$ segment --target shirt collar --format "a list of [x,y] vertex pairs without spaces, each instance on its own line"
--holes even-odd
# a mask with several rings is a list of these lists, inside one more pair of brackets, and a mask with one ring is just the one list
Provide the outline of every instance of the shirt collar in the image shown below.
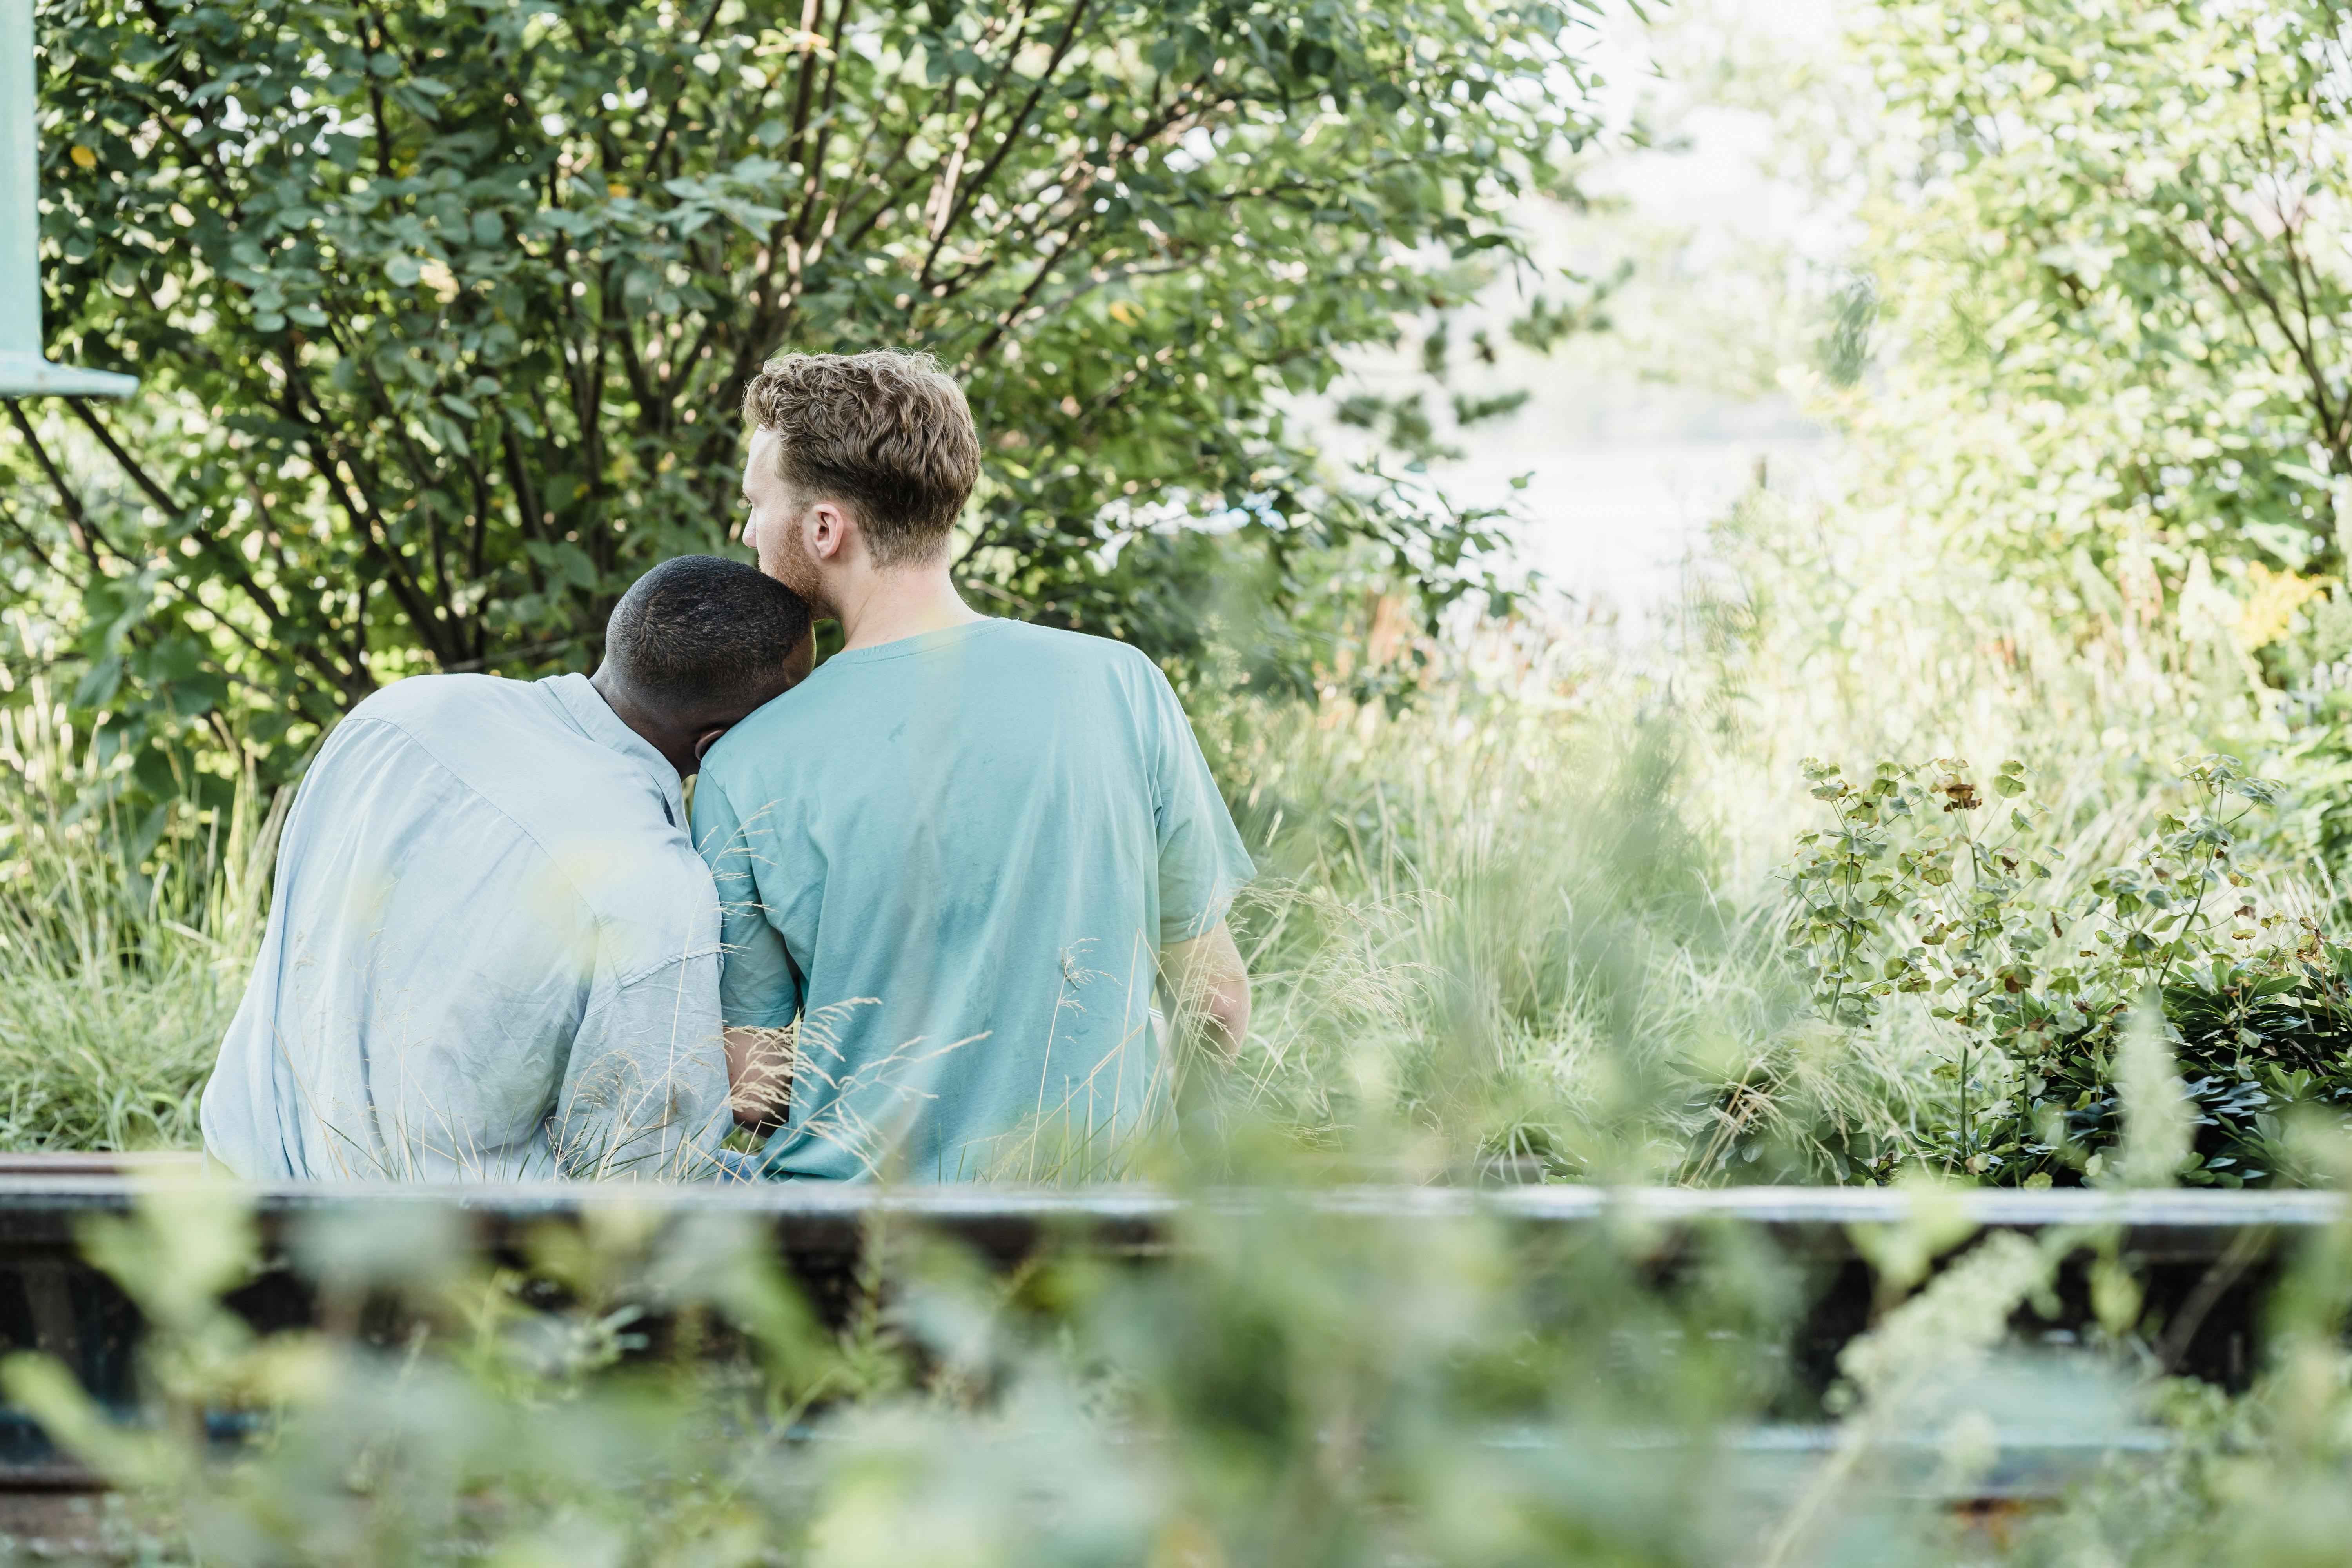
[[620,721],[586,676],[575,673],[544,679],[536,684],[551,694],[572,721],[592,740],[642,765],[657,789],[673,827],[685,822],[682,783],[674,766],[649,742]]
[[920,654],[949,647],[995,630],[1009,623],[999,617],[983,618],[860,648],[841,651],[831,655],[821,668],[885,661]]

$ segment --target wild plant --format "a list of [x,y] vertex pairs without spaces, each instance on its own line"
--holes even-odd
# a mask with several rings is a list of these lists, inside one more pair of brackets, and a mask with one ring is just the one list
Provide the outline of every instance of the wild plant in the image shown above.
[[2271,1179],[2289,1158],[2277,1110],[2313,1093],[2315,1070],[2341,1082],[2326,1091],[2352,1099],[2352,1015],[2344,1012],[2346,967],[2312,921],[2260,906],[2257,873],[2240,864],[2244,818],[2281,795],[2236,758],[2215,754],[2184,759],[2178,768],[2187,796],[2127,861],[2068,877],[2021,762],[2006,761],[1987,778],[1955,758],[1917,764],[1884,761],[1858,784],[1838,768],[1809,759],[1804,773],[1832,825],[1803,833],[1786,871],[1788,942],[1822,1022],[1851,1033],[1901,1026],[1926,1031],[1948,1093],[1933,1105],[1917,1148],[1875,1147],[1856,1163],[1882,1179],[1910,1156],[1965,1175],[2035,1184],[2102,1177],[2116,1131],[2116,1071],[2125,1018],[2142,1005],[2161,1011],[2164,1044],[2202,1072],[2188,1086],[2207,1133],[2178,1175],[2186,1182],[2228,1185]]
[[124,759],[69,723],[63,696],[45,676],[16,677],[0,668],[0,1148],[122,1149],[194,1145],[198,1089],[235,1007],[263,926],[278,830],[290,791],[273,806],[250,772],[183,778],[181,797],[134,816],[120,809],[116,795]]

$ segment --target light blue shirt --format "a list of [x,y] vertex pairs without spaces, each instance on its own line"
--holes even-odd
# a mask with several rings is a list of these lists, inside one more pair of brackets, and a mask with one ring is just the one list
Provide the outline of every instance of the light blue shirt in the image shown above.
[[809,679],[736,727],[707,756],[694,803],[697,840],[717,876],[728,949],[721,1005],[730,1026],[799,1026],[789,1122],[767,1145],[771,1175],[927,1180],[1116,1173],[1120,1141],[1165,1100],[1161,1051],[1151,1014],[1160,947],[1213,930],[1252,868],[1176,697],[1160,671],[1137,649],[1092,637],[995,619],[834,656]]
[[468,1181],[553,1176],[705,1175],[731,1121],[719,1019],[719,913],[710,877],[690,845],[677,773],[576,674],[530,683],[459,674],[408,679],[368,698],[334,729],[301,784],[279,845],[273,903],[257,961],[201,1104],[207,1150],[245,1179]]

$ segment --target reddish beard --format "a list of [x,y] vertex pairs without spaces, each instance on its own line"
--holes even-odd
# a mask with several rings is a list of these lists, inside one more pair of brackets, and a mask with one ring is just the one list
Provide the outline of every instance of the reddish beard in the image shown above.
[[796,593],[823,616],[835,614],[824,590],[822,574],[814,557],[807,551],[803,530],[807,514],[804,510],[773,531],[778,537],[772,548],[766,548],[769,540],[763,535],[760,563],[761,570]]

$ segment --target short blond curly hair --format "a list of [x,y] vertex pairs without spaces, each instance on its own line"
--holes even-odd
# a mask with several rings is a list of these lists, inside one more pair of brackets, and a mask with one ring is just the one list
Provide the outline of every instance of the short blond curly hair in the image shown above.
[[852,507],[877,567],[934,563],[944,553],[949,535],[977,480],[982,448],[963,391],[929,354],[879,351],[856,354],[794,353],[770,359],[746,387],[742,411],[752,427],[776,433],[778,471],[799,496],[837,498]]

